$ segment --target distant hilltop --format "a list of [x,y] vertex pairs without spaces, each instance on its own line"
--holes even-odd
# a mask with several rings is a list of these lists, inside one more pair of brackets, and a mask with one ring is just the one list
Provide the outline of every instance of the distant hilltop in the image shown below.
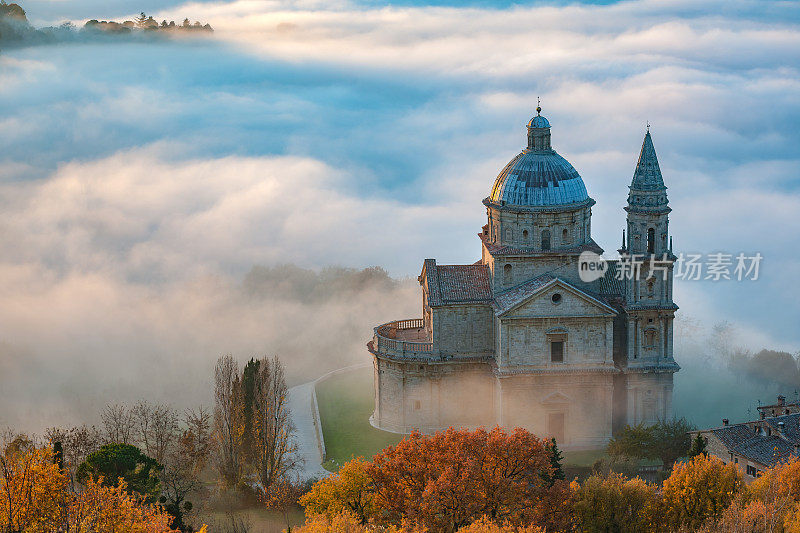
[[128,20],[121,23],[113,21],[101,21],[94,19],[86,22],[83,29],[86,31],[98,31],[107,33],[118,34],[130,33],[137,30],[148,32],[213,32],[213,28],[208,23],[202,24],[197,21],[193,23],[187,18],[179,25],[172,21],[168,22],[164,20],[159,24],[152,16],[148,16],[143,12],[134,21]]
[[33,27],[28,20],[25,10],[18,4],[0,0],[0,45],[8,45],[21,46],[79,40],[83,38],[101,35],[120,36],[137,34],[154,36],[158,35],[195,34],[208,34],[214,31],[210,24],[203,24],[197,21],[192,22],[187,18],[180,24],[164,20],[160,23],[143,12],[134,20],[127,20],[123,22],[90,20],[79,29],[69,21],[58,26],[39,28]]

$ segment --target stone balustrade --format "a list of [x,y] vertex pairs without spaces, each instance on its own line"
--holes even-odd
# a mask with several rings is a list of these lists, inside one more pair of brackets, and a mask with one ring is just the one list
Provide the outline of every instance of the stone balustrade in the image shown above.
[[374,328],[374,336],[372,344],[372,348],[377,354],[384,355],[394,358],[407,358],[412,359],[422,357],[432,357],[434,350],[433,342],[416,340],[427,338],[423,319],[406,319],[383,324]]

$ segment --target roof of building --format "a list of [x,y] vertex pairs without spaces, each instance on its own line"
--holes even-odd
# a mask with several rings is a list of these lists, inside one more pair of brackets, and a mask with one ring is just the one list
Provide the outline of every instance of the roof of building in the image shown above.
[[623,279],[618,274],[618,268],[619,262],[616,260],[608,260],[606,263],[608,267],[602,278],[600,278],[600,294],[607,297],[620,297],[625,295],[625,284]]
[[497,314],[501,314],[509,310],[522,300],[530,296],[549,283],[557,278],[548,274],[544,274],[522,284],[498,294],[495,298],[495,306]]
[[436,306],[463,303],[473,303],[490,302],[492,298],[490,278],[488,266],[482,264],[460,265],[437,265],[435,259],[426,259],[423,268],[423,275],[426,276],[429,293],[429,305]]
[[[788,459],[794,452],[794,444],[800,444],[800,413],[768,418],[762,421],[730,425],[710,430],[725,446],[731,452],[768,467]],[[769,434],[758,430],[760,424],[767,424],[771,430]],[[782,433],[779,422],[785,423]]]
[[[782,411],[789,410],[790,412],[800,408],[800,402],[793,402],[787,403],[785,396],[778,396],[778,403],[766,405],[761,405],[756,408],[760,411],[777,410]],[[780,413],[783,414],[789,414],[787,413]]]
[[791,414],[766,418],[764,421],[773,429],[773,432],[780,432],[780,424],[782,421],[784,425],[783,430],[784,431],[783,436],[792,442],[800,444],[800,413],[795,413]]
[[644,138],[638,161],[634,173],[631,188],[639,190],[661,190],[666,189],[660,169],[657,157],[650,133],[649,128]]
[[[524,207],[557,206],[582,203],[591,201],[581,177],[572,165],[554,150],[550,149],[548,144],[548,149],[538,149],[526,148],[509,162],[496,178],[489,199],[496,204]],[[528,129],[549,130],[550,124],[546,118],[538,114],[528,122]],[[549,136],[549,131],[544,133]]]
[[588,243],[575,245],[570,247],[556,248],[545,251],[539,249],[534,246],[511,246],[492,243],[489,236],[482,233],[477,234],[485,245],[488,252],[494,256],[523,255],[535,255],[548,256],[568,254],[579,254],[585,251],[591,251],[598,254],[603,254],[603,249],[592,240]]

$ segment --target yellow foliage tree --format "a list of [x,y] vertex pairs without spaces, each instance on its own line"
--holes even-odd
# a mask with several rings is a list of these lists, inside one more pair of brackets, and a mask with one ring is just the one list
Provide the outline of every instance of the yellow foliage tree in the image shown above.
[[587,533],[612,531],[620,533],[636,533],[661,530],[657,522],[660,506],[660,501],[656,493],[656,486],[648,483],[639,478],[629,479],[621,474],[611,473],[607,476],[592,475],[579,487],[576,482],[573,486],[575,493],[574,504],[575,516],[579,530]]
[[329,516],[323,513],[310,515],[304,525],[295,531],[298,533],[365,533],[369,531],[365,525],[361,523],[361,519],[351,512],[345,511],[340,512]]
[[665,507],[665,525],[675,531],[685,527],[691,530],[699,528],[706,521],[718,521],[744,487],[741,472],[734,464],[726,465],[718,458],[705,456],[701,454],[688,462],[676,464],[670,477],[664,482],[662,494]]
[[172,517],[158,508],[143,504],[141,498],[128,493],[125,482],[121,479],[116,487],[102,486],[102,478],[95,481],[90,480],[86,483],[82,492],[75,494],[70,503],[68,517],[69,531],[100,533],[110,533],[123,531],[131,533],[163,533],[174,531],[169,527]]
[[24,533],[42,533],[62,530],[79,533],[178,533],[169,527],[172,517],[156,506],[144,504],[140,497],[129,493],[123,479],[114,487],[102,486],[102,479],[87,481],[82,492],[74,493],[68,489],[68,474],[53,461],[53,452],[48,449],[11,449],[0,455],[0,530]]
[[536,526],[518,527],[511,525],[499,525],[491,521],[488,517],[485,516],[469,525],[459,529],[457,533],[545,533],[545,529]]
[[784,521],[783,525],[784,529],[784,533],[800,533],[800,505],[795,504],[795,505],[787,514]]
[[795,501],[800,501],[800,460],[794,458],[787,463],[779,464],[763,472],[763,474],[752,483],[750,487],[752,495],[756,498],[766,501],[779,497],[788,497]]
[[0,454],[0,531],[24,531],[29,532],[49,531],[52,524],[59,524],[64,521],[68,499],[66,491],[67,477],[54,462],[52,452],[46,449],[18,448],[9,446],[4,453]]
[[337,473],[314,484],[309,492],[300,498],[299,502],[305,509],[307,516],[325,515],[329,520],[344,513],[352,514],[364,525],[374,514],[374,498],[373,483],[368,471],[369,463],[362,458],[357,458],[344,464]]

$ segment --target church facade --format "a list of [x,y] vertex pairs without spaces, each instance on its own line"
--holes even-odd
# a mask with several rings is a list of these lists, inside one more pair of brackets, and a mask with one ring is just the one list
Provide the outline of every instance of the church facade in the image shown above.
[[404,433],[415,429],[429,433],[451,427],[522,427],[541,437],[554,437],[566,450],[604,446],[615,431],[626,424],[651,423],[671,416],[673,374],[680,369],[673,359],[673,319],[677,307],[672,300],[673,256],[668,227],[670,207],[649,129],[646,134],[628,193],[627,218],[619,260],[605,262],[606,270],[593,276],[581,271],[583,257],[604,253],[591,237],[592,201],[578,172],[551,147],[550,125],[539,109],[527,126],[527,146],[502,169],[484,203],[488,221],[479,234],[482,259],[470,265],[439,265],[435,259],[425,259],[419,279],[422,290],[422,318],[393,321],[376,327],[368,348],[374,360],[375,409],[370,422],[380,429]]

